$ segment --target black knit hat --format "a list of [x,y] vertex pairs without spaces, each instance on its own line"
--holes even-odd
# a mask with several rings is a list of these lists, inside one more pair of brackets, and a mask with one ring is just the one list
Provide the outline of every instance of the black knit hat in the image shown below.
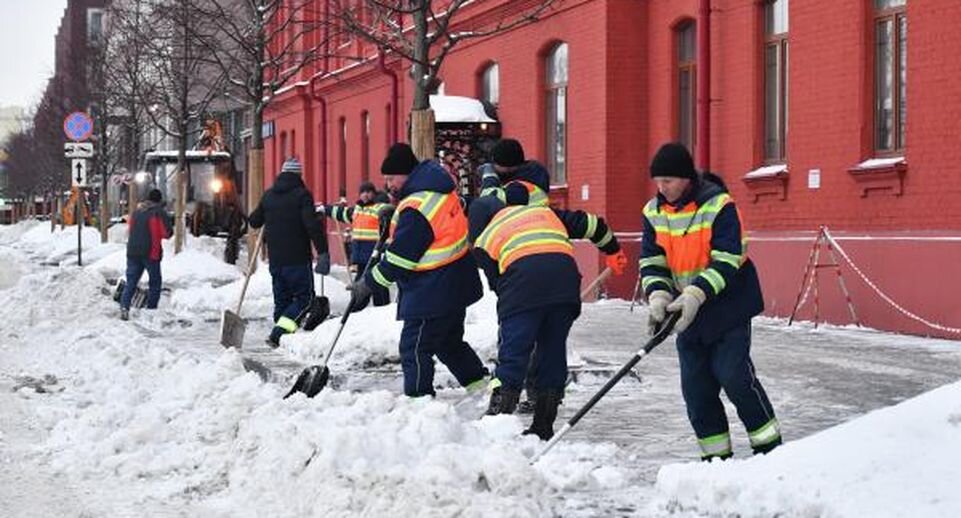
[[692,157],[685,146],[679,143],[673,142],[662,145],[652,160],[650,170],[652,177],[675,177],[693,179],[697,176],[695,171]]
[[152,202],[159,203],[162,201],[162,194],[160,190],[156,189],[153,189],[148,192],[147,199]]
[[384,160],[381,166],[381,173],[385,175],[409,175],[412,171],[419,163],[410,146],[405,143],[397,143],[390,147]]
[[376,193],[376,189],[373,183],[369,182],[370,181],[365,181],[360,184],[359,191],[361,193],[367,192]]
[[521,145],[516,139],[503,139],[496,143],[491,152],[491,157],[494,164],[503,167],[513,167],[521,165],[525,162],[525,158],[523,149]]

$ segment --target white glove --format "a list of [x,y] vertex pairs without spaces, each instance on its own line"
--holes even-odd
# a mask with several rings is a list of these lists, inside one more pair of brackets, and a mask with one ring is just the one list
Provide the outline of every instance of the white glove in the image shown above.
[[681,315],[674,328],[674,332],[681,333],[693,322],[700,307],[706,300],[706,295],[701,289],[693,285],[691,285],[684,288],[681,294],[672,302],[666,307],[667,311],[672,312],[680,311]]
[[673,300],[672,294],[663,290],[658,290],[651,293],[648,297],[648,309],[649,313],[648,322],[648,330],[650,335],[654,335],[658,326],[666,317],[666,308]]

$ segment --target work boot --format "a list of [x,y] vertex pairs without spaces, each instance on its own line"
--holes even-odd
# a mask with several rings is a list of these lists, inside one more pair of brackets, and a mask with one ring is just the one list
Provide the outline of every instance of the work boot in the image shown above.
[[561,401],[563,394],[563,390],[542,390],[537,393],[534,405],[534,410],[533,421],[530,427],[521,434],[526,435],[534,434],[544,441],[548,440],[554,436],[553,425],[557,416],[557,408]]
[[279,347],[280,343],[280,338],[284,333],[283,329],[275,326],[271,332],[265,340],[265,342],[271,349],[275,349]]
[[533,387],[529,386],[525,388],[525,399],[519,403],[517,411],[520,414],[532,414],[534,411],[537,392]]
[[778,437],[777,439],[769,443],[763,445],[757,446],[752,448],[754,455],[763,455],[768,453],[774,449],[782,444],[782,438]]
[[485,415],[513,414],[517,407],[520,396],[520,391],[511,389],[503,386],[499,386],[494,388],[491,394],[489,406]]
[[129,319],[129,309],[127,308],[121,308],[120,315],[121,320],[124,321],[128,321]]

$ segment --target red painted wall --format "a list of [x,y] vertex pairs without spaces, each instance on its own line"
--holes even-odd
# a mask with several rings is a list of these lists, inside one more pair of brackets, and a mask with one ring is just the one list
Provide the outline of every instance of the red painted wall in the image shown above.
[[[961,316],[950,301],[961,288],[961,244],[957,241],[891,239],[892,233],[956,236],[961,230],[961,146],[956,145],[961,126],[961,32],[954,28],[961,16],[961,3],[950,0],[908,1],[908,60],[907,169],[900,197],[887,190],[870,191],[867,196],[848,170],[873,155],[873,13],[868,0],[794,0],[789,7],[789,117],[786,197],[766,195],[757,198],[742,176],[763,165],[762,12],[757,0],[716,0],[712,1],[711,168],[723,175],[757,241],[749,248],[762,276],[769,313],[784,315],[794,300],[815,229],[824,224],[840,235],[881,237],[840,242],[864,271],[900,304],[926,318],[961,328]],[[491,38],[464,43],[448,56],[441,75],[448,95],[480,96],[478,74],[488,62],[499,63],[501,96],[499,113],[505,135],[520,139],[529,157],[544,160],[544,53],[560,40],[569,44],[568,123],[568,183],[554,195],[570,208],[582,208],[604,214],[618,231],[630,233],[622,243],[636,257],[641,206],[653,193],[646,166],[659,145],[676,137],[676,110],[673,26],[697,17],[697,0],[649,1],[583,0],[566,2],[538,22]],[[331,62],[328,69],[349,68],[316,83],[313,91],[327,99],[327,144],[320,141],[320,104],[292,89],[270,108],[267,118],[276,122],[276,136],[267,143],[268,171],[279,168],[278,135],[294,130],[298,153],[308,154],[310,184],[318,199],[335,200],[340,187],[339,118],[347,119],[347,193],[352,201],[360,181],[360,114],[366,109],[371,115],[370,158],[371,180],[380,185],[379,166],[390,139],[385,107],[391,102],[390,79],[377,69],[375,61],[351,68],[347,62]],[[862,320],[871,326],[917,333],[932,331],[889,309],[850,271],[843,270]],[[844,298],[822,278],[821,313],[836,323],[848,321]],[[401,80],[399,128],[404,140],[411,93],[406,64],[387,61]],[[476,21],[512,3],[501,0],[472,3],[462,14]],[[585,278],[591,279],[604,264],[597,254],[579,246],[578,254]],[[630,297],[637,269],[607,284],[612,295]],[[821,170],[821,188],[808,189],[808,170]],[[958,334],[933,332],[958,339]]]

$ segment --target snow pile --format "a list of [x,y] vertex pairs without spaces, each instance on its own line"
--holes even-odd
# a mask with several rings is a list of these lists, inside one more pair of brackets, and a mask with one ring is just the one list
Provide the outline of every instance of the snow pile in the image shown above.
[[670,465],[660,469],[656,485],[664,496],[655,504],[660,512],[680,510],[747,517],[790,516],[961,516],[961,499],[957,495],[961,474],[961,381],[932,391],[892,407],[885,408],[798,441],[788,443],[767,456],[723,462]]

